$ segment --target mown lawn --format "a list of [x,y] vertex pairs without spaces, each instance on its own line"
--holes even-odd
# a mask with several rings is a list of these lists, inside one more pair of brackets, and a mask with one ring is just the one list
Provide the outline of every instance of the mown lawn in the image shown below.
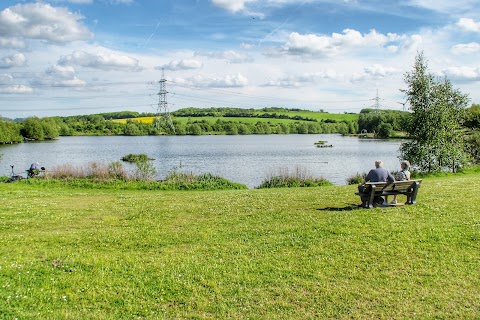
[[424,179],[416,205],[392,208],[356,209],[355,186],[333,186],[313,188],[224,191],[134,191],[102,190],[0,183],[0,319],[130,319],[134,318],[199,319],[400,319],[480,319],[480,174],[474,174]]

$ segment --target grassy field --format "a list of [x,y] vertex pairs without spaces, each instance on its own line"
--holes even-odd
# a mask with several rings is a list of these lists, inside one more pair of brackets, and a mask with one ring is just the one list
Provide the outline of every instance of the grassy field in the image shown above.
[[332,186],[313,188],[218,191],[138,191],[102,190],[0,183],[0,319],[130,319],[134,318],[199,319],[480,319],[480,254],[479,173],[424,179],[416,205],[391,208],[356,209],[355,186]]
[[[182,123],[186,123],[190,120],[195,121],[200,121],[205,120],[211,123],[215,123],[218,120],[247,123],[268,122],[277,124],[284,123],[289,123],[295,121],[304,121],[302,120],[283,119],[271,118],[265,118],[235,117],[176,117],[172,116],[173,119]],[[292,111],[286,112],[275,112],[279,115],[286,115],[290,117],[299,116],[306,118],[315,119],[318,121],[324,120],[347,121],[357,121],[359,116],[358,114],[338,114],[324,113],[309,111]],[[146,123],[152,123],[154,119],[153,117],[141,117],[139,118],[133,118],[130,120]],[[126,123],[127,119],[117,119],[113,122]],[[259,116],[266,112],[257,112]]]

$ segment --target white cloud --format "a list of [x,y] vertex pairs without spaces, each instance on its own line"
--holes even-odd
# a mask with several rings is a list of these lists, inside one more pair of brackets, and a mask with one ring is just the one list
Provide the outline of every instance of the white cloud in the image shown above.
[[55,65],[50,67],[44,72],[48,75],[64,78],[70,79],[74,77],[75,77],[75,69],[71,66],[57,65]]
[[334,70],[329,70],[324,72],[311,73],[307,73],[302,75],[292,76],[284,76],[279,78],[275,80],[272,80],[266,83],[265,86],[280,87],[297,87],[304,86],[317,83],[321,81],[327,79],[332,80],[336,80],[340,77]]
[[4,85],[7,84],[12,84],[13,82],[13,77],[9,74],[0,74],[0,84]]
[[77,4],[92,4],[93,2],[93,0],[57,0],[57,2],[67,2]]
[[43,40],[60,44],[78,40],[86,40],[92,38],[92,33],[83,25],[78,22],[83,18],[80,14],[73,13],[62,7],[53,7],[48,4],[37,2],[38,3],[20,4],[7,8],[0,12],[0,33],[7,38],[19,38]]
[[409,4],[417,7],[424,8],[430,10],[444,13],[453,14],[463,12],[469,12],[473,10],[478,7],[478,0],[458,0],[454,1],[448,0],[408,0]]
[[197,75],[186,79],[175,79],[174,82],[181,85],[186,85],[196,87],[210,87],[225,88],[244,87],[248,85],[248,79],[244,76],[240,74],[235,75],[228,75],[223,78],[208,78],[201,75]]
[[450,67],[443,70],[442,73],[450,79],[458,81],[470,82],[473,81],[480,81],[480,67]]
[[457,25],[460,29],[461,29],[468,32],[480,32],[480,22],[476,22],[475,20],[467,18],[462,18],[458,20]]
[[300,34],[296,32],[292,32],[288,37],[287,41],[280,49],[281,52],[295,55],[307,55],[325,57],[333,56],[351,49],[361,47],[382,47],[387,44],[400,41],[405,38],[392,33],[385,35],[372,30],[366,34],[362,34],[358,31],[351,29],[345,29],[342,34],[334,33],[330,36],[311,34]]
[[58,62],[59,65],[75,65],[97,69],[108,70],[121,70],[140,71],[139,62],[138,60],[123,54],[104,52],[99,52],[95,54],[88,53],[83,51],[76,51],[71,54],[66,56],[61,57]]
[[192,59],[184,59],[182,60],[174,60],[170,62],[169,63],[159,67],[156,67],[156,69],[162,69],[162,68],[173,71],[180,70],[184,70],[199,69],[203,67],[203,63],[201,61]]
[[254,60],[253,59],[250,55],[238,52],[231,50],[226,50],[228,51],[220,52],[211,52],[201,53],[199,52],[195,53],[195,56],[203,56],[215,59],[224,60],[225,60],[231,63],[240,63],[251,62]]
[[212,0],[212,3],[216,6],[220,7],[234,13],[240,11],[245,10],[245,4],[249,2],[252,2],[252,0]]
[[406,38],[405,39],[400,47],[402,49],[408,51],[413,51],[418,50],[418,48],[422,45],[423,41],[423,37],[422,36],[418,34],[415,34],[411,36]]
[[60,82],[59,83],[60,86],[71,87],[82,87],[86,85],[86,82],[76,77],[75,77],[72,79],[64,80]]
[[5,37],[0,37],[0,47],[7,48],[13,48],[17,49],[26,47],[26,45],[24,41],[18,38],[12,37],[9,38]]
[[463,44],[458,44],[452,47],[451,51],[455,54],[459,55],[464,54],[470,54],[480,52],[480,43],[479,43],[471,42],[473,43]]
[[356,81],[375,80],[380,80],[398,73],[401,71],[394,68],[389,67],[385,67],[379,64],[375,64],[370,66],[365,67],[362,73],[356,73],[352,75],[351,80],[351,81],[356,82]]
[[25,56],[21,53],[16,53],[5,57],[1,59],[0,64],[0,68],[4,68],[4,69],[8,68],[19,67],[23,66],[25,64],[26,60]]
[[0,93],[3,94],[23,94],[30,93],[34,90],[31,87],[23,85],[11,85],[4,88],[0,88]]

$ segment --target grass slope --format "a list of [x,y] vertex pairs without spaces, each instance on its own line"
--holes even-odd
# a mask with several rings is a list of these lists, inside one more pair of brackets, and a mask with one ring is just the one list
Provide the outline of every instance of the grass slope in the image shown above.
[[[297,122],[303,122],[304,120],[283,119],[271,118],[261,118],[261,114],[270,114],[273,112],[256,112],[255,114],[259,116],[258,118],[250,117],[176,117],[172,115],[172,118],[181,123],[187,123],[189,120],[194,121],[200,121],[204,120],[213,124],[218,120],[245,123],[270,122],[275,124]],[[359,116],[358,114],[337,114],[325,113],[310,111],[284,111],[282,112],[274,112],[279,115],[286,115],[290,117],[300,116],[306,118],[315,119],[319,122],[323,120],[334,120],[339,122],[344,121],[357,121]],[[138,118],[132,118],[129,120],[145,123],[152,123],[155,117],[140,117]],[[126,123],[127,119],[117,119],[113,122]]]
[[373,319],[411,318],[428,319],[480,319],[480,217],[478,213],[480,174],[472,174],[424,179],[416,205],[392,208],[356,209],[355,186],[331,186],[315,188],[180,192],[168,191],[132,191],[53,188],[15,184],[0,184],[0,319],[94,319],[143,318],[218,319],[232,318],[277,319]]

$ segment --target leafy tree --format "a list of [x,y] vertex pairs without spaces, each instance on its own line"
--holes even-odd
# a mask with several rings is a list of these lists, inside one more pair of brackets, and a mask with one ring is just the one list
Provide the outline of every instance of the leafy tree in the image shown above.
[[139,130],[138,123],[131,120],[127,120],[127,121],[124,128],[124,135],[131,136],[136,136],[141,135],[140,128]]
[[188,134],[193,135],[202,135],[202,132],[203,134],[201,127],[197,124],[196,123],[188,125],[187,130]]
[[466,160],[461,127],[464,117],[464,112],[468,102],[468,97],[452,87],[451,83],[448,79],[438,80],[428,71],[427,62],[422,53],[418,53],[412,71],[405,74],[405,81],[408,87],[404,92],[410,104],[412,112],[407,127],[407,131],[412,140],[402,144],[400,148],[401,158],[408,160],[421,171],[440,171],[447,168],[454,171],[457,166],[463,164]]
[[0,117],[0,144],[11,143],[18,143],[23,141],[23,138],[20,133],[20,125],[16,123],[8,121],[3,121]]
[[43,132],[44,132],[44,139],[48,140],[58,138],[59,134],[59,131],[58,126],[54,119],[50,118],[45,118],[41,120]]
[[466,150],[469,156],[473,163],[479,164],[480,162],[480,131],[474,131],[467,135],[466,138]]
[[377,136],[380,138],[385,139],[390,137],[392,133],[393,129],[392,125],[389,123],[383,123],[379,125],[378,130]]
[[39,118],[35,117],[31,117],[26,119],[23,123],[23,127],[21,131],[21,134],[26,138],[32,140],[36,140],[41,141],[45,139],[45,135],[44,130],[42,123],[42,122]]

